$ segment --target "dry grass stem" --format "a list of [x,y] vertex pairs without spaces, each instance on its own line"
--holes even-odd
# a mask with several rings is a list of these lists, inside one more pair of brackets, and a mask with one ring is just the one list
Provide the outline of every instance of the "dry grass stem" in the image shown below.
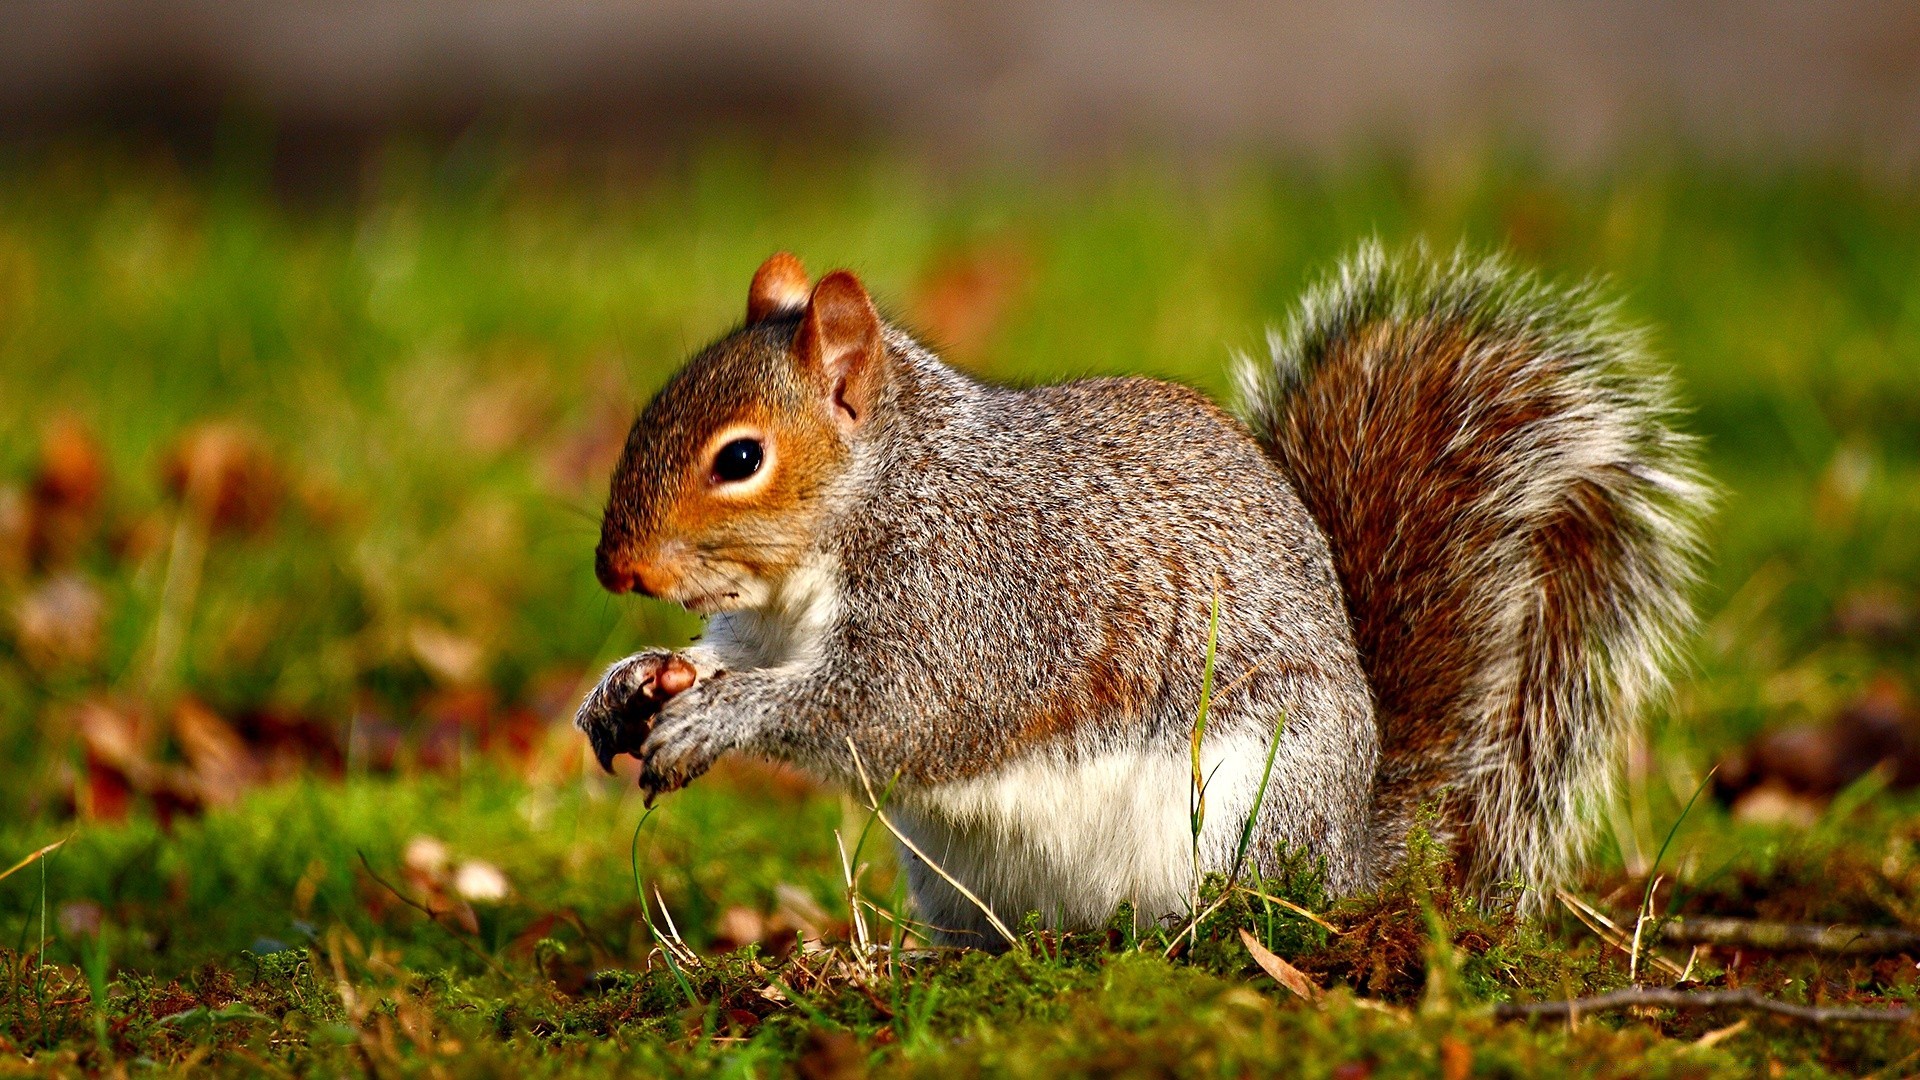
[[[1578,897],[1563,889],[1556,891],[1556,896],[1578,919],[1603,940],[1623,952],[1633,954],[1634,948],[1624,931],[1607,916]],[[1681,967],[1657,953],[1649,953],[1648,961],[1677,978],[1684,972]]]
[[1018,946],[1018,938],[991,909],[970,889],[952,876],[891,821],[881,808],[861,758],[850,737],[847,741],[854,765],[868,799],[868,808],[879,822],[904,846],[978,909],[997,933],[1011,946]]

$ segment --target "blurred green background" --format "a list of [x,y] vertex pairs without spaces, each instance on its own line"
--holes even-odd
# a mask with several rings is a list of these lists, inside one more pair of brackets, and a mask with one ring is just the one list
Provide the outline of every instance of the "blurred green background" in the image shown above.
[[775,248],[862,273],[890,311],[982,377],[1028,382],[1107,372],[1151,372],[1221,393],[1230,352],[1258,348],[1305,284],[1360,239],[1502,248],[1566,280],[1602,274],[1676,369],[1725,501],[1714,522],[1704,644],[1679,696],[1685,769],[1695,772],[1769,723],[1824,719],[1877,677],[1910,680],[1913,584],[1920,576],[1920,218],[1911,192],[1831,169],[1748,170],[1672,156],[1571,176],[1520,152],[1484,150],[1469,163],[1383,154],[1347,167],[1250,163],[1200,174],[1141,161],[1056,180],[944,175],[899,158],[711,147],[642,168],[519,151],[507,143],[446,153],[398,142],[371,160],[356,191],[300,202],[275,193],[263,154],[238,148],[197,167],[109,143],[14,155],[0,169],[0,549],[10,621],[0,680],[7,817],[24,822],[84,811],[89,722],[166,764],[170,710],[187,698],[272,753],[281,743],[355,770],[508,746],[521,758],[548,747],[591,671],[642,642],[683,639],[697,627],[681,612],[599,592],[589,562],[611,464],[636,407],[692,350],[736,323],[751,270]]

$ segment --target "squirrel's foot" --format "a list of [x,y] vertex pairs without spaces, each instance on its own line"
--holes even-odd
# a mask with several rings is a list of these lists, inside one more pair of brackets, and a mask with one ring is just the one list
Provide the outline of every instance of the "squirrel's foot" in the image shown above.
[[658,717],[638,754],[643,763],[639,784],[646,789],[648,804],[659,795],[682,788],[707,771],[716,759],[733,745],[709,717],[693,709],[685,707],[666,711]]
[[622,753],[639,755],[660,710],[670,699],[692,687],[699,678],[693,664],[679,654],[664,650],[649,650],[614,663],[578,708],[575,725],[587,735],[602,769],[612,772],[613,758]]

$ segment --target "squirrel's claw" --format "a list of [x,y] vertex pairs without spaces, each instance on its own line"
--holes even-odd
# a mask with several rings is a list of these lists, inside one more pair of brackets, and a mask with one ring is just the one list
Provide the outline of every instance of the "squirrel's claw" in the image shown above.
[[639,783],[647,791],[649,806],[655,797],[685,787],[707,771],[712,764],[730,745],[715,732],[711,726],[681,713],[671,712],[658,717],[646,739],[644,747],[637,753],[643,763]]
[[614,663],[582,703],[575,717],[575,726],[587,736],[597,761],[606,772],[613,773],[613,759],[622,753],[639,756],[660,710],[672,697],[690,687],[696,679],[693,667],[687,660],[669,652],[654,650]]

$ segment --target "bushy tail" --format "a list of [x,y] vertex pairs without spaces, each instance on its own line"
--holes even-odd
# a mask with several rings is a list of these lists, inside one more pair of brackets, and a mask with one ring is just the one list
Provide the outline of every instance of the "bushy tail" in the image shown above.
[[1375,796],[1376,827],[1394,857],[1421,806],[1435,804],[1470,882],[1481,888],[1517,882],[1544,899],[1586,839],[1590,804],[1609,793],[1615,762],[1646,701],[1660,694],[1692,617],[1689,598],[1710,489],[1696,468],[1694,440],[1671,427],[1675,406],[1668,376],[1591,286],[1557,289],[1494,258],[1436,259],[1420,248],[1391,259],[1370,243],[1309,294],[1293,323],[1271,339],[1271,363],[1242,365],[1246,419],[1285,468],[1329,539],[1374,695],[1383,749]]

